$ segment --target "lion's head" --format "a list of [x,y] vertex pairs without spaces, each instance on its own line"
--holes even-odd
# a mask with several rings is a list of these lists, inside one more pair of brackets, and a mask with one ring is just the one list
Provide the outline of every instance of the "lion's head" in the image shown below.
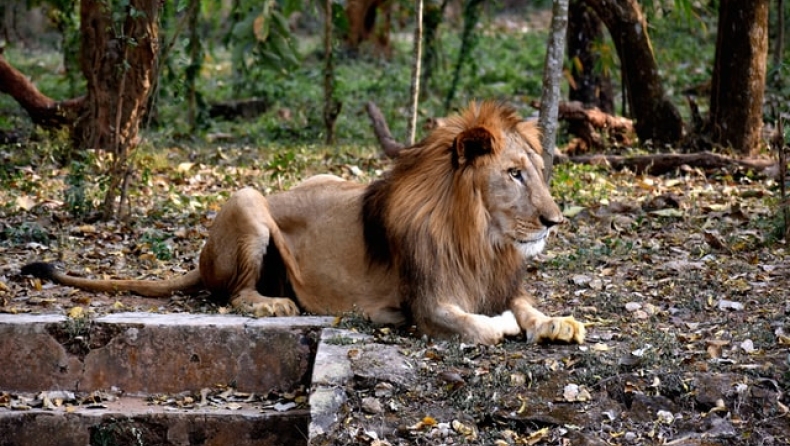
[[463,114],[450,118],[421,142],[401,152],[392,169],[385,177],[370,186],[365,196],[363,216],[366,220],[365,237],[371,261],[397,266],[407,288],[403,292],[415,299],[428,294],[457,295],[467,311],[500,311],[521,280],[524,261],[542,251],[550,228],[563,220],[561,212],[551,197],[542,175],[543,167],[538,129],[533,124],[522,121],[511,108],[496,103],[471,104]]

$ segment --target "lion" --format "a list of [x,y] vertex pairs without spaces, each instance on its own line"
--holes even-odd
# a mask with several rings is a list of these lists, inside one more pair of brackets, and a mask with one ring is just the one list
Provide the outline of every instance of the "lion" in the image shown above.
[[415,324],[419,332],[435,338],[460,337],[464,342],[495,344],[507,337],[523,333],[529,342],[584,342],[585,325],[570,317],[550,317],[538,310],[524,288],[527,260],[541,252],[551,229],[565,220],[542,178],[543,167],[538,127],[520,119],[512,108],[498,102],[471,103],[461,114],[451,117],[414,146],[404,149],[381,178],[365,186],[330,175],[316,175],[290,190],[265,197],[255,189],[245,188],[235,192],[217,214],[199,258],[198,269],[171,280],[94,280],[66,275],[45,262],[28,264],[21,273],[94,292],[129,292],[156,298],[208,289],[214,298],[257,316],[293,316],[302,312],[332,316],[356,311],[376,324]]

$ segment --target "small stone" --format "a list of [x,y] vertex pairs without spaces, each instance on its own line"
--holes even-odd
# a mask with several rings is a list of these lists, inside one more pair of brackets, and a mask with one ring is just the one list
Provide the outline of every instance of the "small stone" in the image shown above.
[[383,408],[381,403],[379,399],[372,397],[366,397],[362,399],[361,406],[362,410],[370,414],[377,414],[383,412]]

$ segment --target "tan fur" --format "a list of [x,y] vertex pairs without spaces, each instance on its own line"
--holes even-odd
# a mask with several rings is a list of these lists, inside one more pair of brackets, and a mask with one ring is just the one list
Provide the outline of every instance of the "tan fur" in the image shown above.
[[228,299],[232,305],[259,315],[296,315],[300,309],[316,314],[336,314],[356,310],[377,323],[396,324],[413,321],[423,333],[443,337],[458,335],[468,342],[497,343],[504,337],[524,332],[529,341],[583,342],[585,326],[571,317],[551,318],[536,310],[523,288],[525,261],[543,248],[549,227],[564,220],[542,179],[539,133],[533,124],[522,122],[510,108],[494,103],[471,104],[460,116],[452,117],[421,142],[403,152],[382,179],[366,187],[324,174],[311,178],[287,192],[265,197],[249,187],[234,193],[215,219],[200,257],[199,272],[168,281],[92,281],[54,273],[50,277],[57,282],[95,291],[129,291],[153,297],[204,288],[220,299]]

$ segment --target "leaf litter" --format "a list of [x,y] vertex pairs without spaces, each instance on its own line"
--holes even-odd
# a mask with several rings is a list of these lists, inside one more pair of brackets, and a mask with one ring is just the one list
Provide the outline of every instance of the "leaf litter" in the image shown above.
[[[350,397],[340,410],[337,430],[318,444],[410,445],[415,444],[664,444],[669,445],[790,444],[790,282],[787,243],[773,238],[777,213],[776,182],[744,171],[691,171],[657,177],[568,165],[558,166],[552,189],[568,221],[551,239],[545,252],[530,265],[525,286],[547,314],[571,314],[588,323],[589,337],[585,345],[529,345],[516,338],[491,347],[425,340],[404,329],[382,329],[345,316],[343,324],[374,335],[374,341],[396,346],[418,375],[411,387],[367,375],[348,384]],[[230,148],[187,160],[183,150],[172,148],[169,158],[183,160],[176,169],[153,169],[131,196],[134,220],[118,223],[72,218],[62,197],[65,170],[36,166],[17,169],[18,177],[0,192],[0,310],[9,313],[57,313],[85,317],[120,311],[226,313],[229,309],[212,304],[205,295],[158,300],[125,295],[89,294],[18,275],[22,264],[36,260],[57,261],[72,274],[88,277],[169,278],[192,269],[211,222],[230,191],[249,184],[267,193],[289,187],[310,174],[330,172],[362,182],[373,180],[388,166],[377,154],[298,151],[289,165],[273,164],[273,154],[251,159],[249,150]],[[153,397],[149,403],[179,410],[214,404],[233,409],[250,403],[263,410],[288,410],[306,405],[306,389],[297,395],[248,395],[223,388]],[[0,394],[0,407],[14,409],[106,404],[106,396]]]

